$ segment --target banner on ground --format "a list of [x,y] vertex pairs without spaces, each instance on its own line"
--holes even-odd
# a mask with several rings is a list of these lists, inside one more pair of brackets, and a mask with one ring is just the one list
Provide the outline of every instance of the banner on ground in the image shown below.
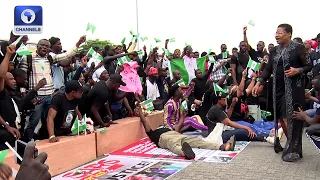
[[175,59],[171,60],[169,64],[170,78],[173,79],[173,73],[175,70],[179,70],[181,74],[181,78],[182,78],[185,84],[189,84],[194,77],[195,79],[195,69],[200,69],[204,75],[205,71],[206,55],[205,57],[197,58],[198,59],[193,58],[190,60],[179,59]]
[[75,169],[68,172],[52,178],[54,180],[100,180],[105,179],[116,180],[151,179],[164,179],[176,173],[191,164],[192,162],[163,161],[150,159],[144,159],[132,158],[117,156],[113,156],[111,155],[80,167]]
[[[166,149],[159,148],[152,142],[151,142],[149,138],[144,138],[139,141],[119,150],[109,153],[112,155],[116,155],[133,157],[137,157],[157,159],[161,159],[182,160],[186,158],[184,157],[179,156]],[[250,143],[248,142],[237,141],[236,148],[235,146],[235,151],[231,151],[225,152],[218,150],[213,150],[193,148],[193,150],[195,154],[196,155],[195,160],[200,160],[210,162],[228,163]],[[228,159],[224,161],[226,162],[215,160],[216,159],[220,159],[220,157],[225,157]]]

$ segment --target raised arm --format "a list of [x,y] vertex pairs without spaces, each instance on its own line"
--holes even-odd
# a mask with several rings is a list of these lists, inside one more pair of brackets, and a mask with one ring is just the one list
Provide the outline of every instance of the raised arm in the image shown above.
[[59,54],[51,53],[50,54],[51,58],[52,57],[54,63],[57,62],[62,61],[66,61],[64,62],[63,63],[63,64],[67,64],[71,62],[71,57],[75,55],[77,50],[80,46],[80,45],[86,41],[86,37],[85,36],[81,36],[77,43],[76,44],[72,49],[67,51],[67,52]]

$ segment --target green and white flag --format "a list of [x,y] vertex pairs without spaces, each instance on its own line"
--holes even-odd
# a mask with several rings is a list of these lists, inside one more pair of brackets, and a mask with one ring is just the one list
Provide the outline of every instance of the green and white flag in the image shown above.
[[180,107],[182,111],[187,111],[188,109],[188,102],[189,101],[186,100],[182,101],[181,106],[182,107]]
[[86,123],[85,116],[81,119],[83,120],[79,120],[77,116],[71,129],[72,133],[72,135],[76,135],[77,134],[79,135],[80,132],[85,131],[87,126],[86,127]]
[[248,23],[249,25],[254,26],[255,26],[255,22],[252,20],[251,19]]
[[222,53],[222,59],[227,59],[228,57],[228,52],[226,51]]
[[103,58],[99,53],[95,52],[93,48],[91,47],[88,52],[89,53],[86,53],[91,55],[93,59],[97,59],[98,60],[103,61]]
[[181,59],[174,59],[169,62],[169,66],[170,79],[173,79],[173,73],[176,69],[177,70],[181,73],[181,80],[182,78],[185,84],[189,84],[194,77],[195,79],[195,69],[200,69],[204,75],[205,71],[206,56],[200,58],[187,60]]
[[209,60],[210,63],[215,63],[216,62],[214,56],[213,55],[210,55],[208,56]]
[[93,35],[94,31],[95,33],[96,27],[96,26],[90,23],[88,23],[87,26],[86,31],[88,31],[86,32],[91,31]]
[[154,38],[154,39],[156,43],[160,43],[162,41],[160,39]]
[[0,151],[0,164],[2,164],[5,158],[9,151],[9,149],[5,149],[7,150]]
[[181,79],[174,84],[178,84],[179,86],[183,86],[181,85],[185,86],[185,84],[183,80],[184,79]]
[[142,61],[144,54],[144,52],[142,51],[138,51],[137,53],[140,60]]
[[168,55],[169,57],[170,53],[169,50],[164,48],[162,48],[162,49],[167,57]]
[[146,37],[140,37],[141,41],[143,42],[149,39],[145,36]]
[[226,93],[227,92],[218,85],[219,84],[213,83],[213,84],[215,93],[220,92]]
[[210,48],[207,53],[209,56],[212,51],[212,49]]
[[134,31],[132,30],[130,30],[130,34],[133,36],[134,35]]
[[169,42],[176,42],[175,38],[171,38],[170,40],[169,38]]
[[272,115],[272,113],[268,111],[261,110],[261,115],[263,119],[266,119],[267,117]]
[[128,56],[125,56],[118,58],[118,65],[123,65],[123,64],[131,61],[131,60]]
[[148,100],[141,102],[141,104],[147,111],[151,111],[154,110],[154,107],[151,99],[148,99]]
[[16,53],[20,56],[27,55],[31,55],[31,53],[29,49],[26,47],[28,46],[26,46],[22,43],[20,47],[17,49]]
[[16,46],[21,40],[23,36],[24,35],[20,35],[18,39],[17,37],[17,40],[12,43],[11,45],[15,45]]
[[124,37],[121,42],[122,46],[124,43],[125,45],[126,37]]
[[253,61],[255,60],[250,59],[247,66],[249,68],[256,72],[257,71],[260,69],[260,63]]

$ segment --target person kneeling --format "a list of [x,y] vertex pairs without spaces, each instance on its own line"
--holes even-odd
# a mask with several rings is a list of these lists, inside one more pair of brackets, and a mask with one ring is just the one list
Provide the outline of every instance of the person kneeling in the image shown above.
[[180,116],[179,122],[177,124],[175,130],[171,130],[165,126],[161,126],[155,130],[152,130],[150,126],[147,122],[141,108],[138,107],[140,119],[144,127],[146,133],[152,142],[156,144],[160,148],[168,149],[174,153],[180,156],[186,156],[187,159],[194,159],[195,155],[192,148],[197,148],[217,150],[228,151],[233,151],[235,146],[235,139],[233,135],[226,144],[219,144],[208,141],[202,139],[180,134],[179,131],[184,121],[183,116]]
[[71,128],[74,122],[77,114],[79,120],[83,119],[79,111],[77,106],[78,102],[77,100],[81,98],[83,91],[82,85],[76,80],[73,80],[66,83],[65,88],[65,93],[58,93],[53,97],[51,105],[49,109],[47,121],[47,127],[49,138],[49,142],[54,143],[60,140],[55,136],[60,136],[69,135],[71,132]]

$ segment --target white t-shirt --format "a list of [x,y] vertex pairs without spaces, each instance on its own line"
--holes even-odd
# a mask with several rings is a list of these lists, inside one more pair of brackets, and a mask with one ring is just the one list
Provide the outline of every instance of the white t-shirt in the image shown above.
[[156,83],[152,84],[149,80],[148,78],[146,81],[147,88],[147,92],[146,99],[149,100],[147,99],[156,100],[159,96],[160,98],[160,95],[157,84]]

